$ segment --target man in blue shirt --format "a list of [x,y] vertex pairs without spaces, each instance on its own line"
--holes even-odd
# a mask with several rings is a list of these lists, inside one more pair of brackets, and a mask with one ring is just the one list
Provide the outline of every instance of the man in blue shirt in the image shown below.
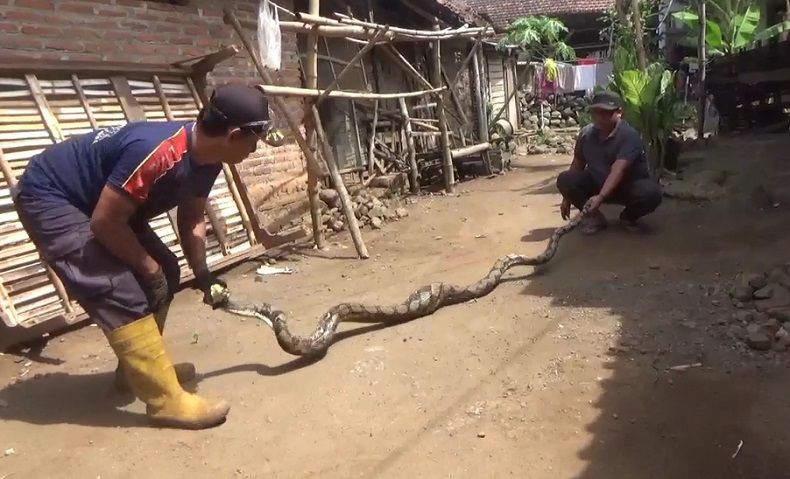
[[563,219],[569,219],[571,204],[581,211],[587,205],[589,214],[584,218],[581,230],[586,234],[593,234],[607,227],[607,221],[599,208],[604,202],[625,206],[619,216],[629,231],[639,232],[637,220],[656,210],[662,201],[662,191],[659,183],[651,176],[643,142],[639,133],[622,118],[621,99],[616,93],[604,91],[594,95],[590,108],[592,123],[581,130],[576,143],[573,160],[568,171],[562,172],[555,183],[563,198],[560,211]]
[[216,307],[211,288],[227,288],[224,282],[210,274],[206,261],[204,214],[208,195],[224,163],[238,164],[256,150],[257,143],[270,129],[268,102],[260,89],[234,84],[218,87],[195,121],[137,122],[96,131],[53,145],[30,160],[14,194],[19,216],[33,242],[72,296],[102,329],[119,360],[115,385],[116,392],[130,391],[147,405],[147,413],[152,424],[199,430],[224,423],[230,407],[224,400],[211,400],[186,392],[180,384],[195,378],[195,367],[188,363],[173,365],[165,352],[161,336],[167,311],[181,277],[177,259],[148,224],[149,219],[177,207],[177,226],[183,251],[204,294],[204,302]]

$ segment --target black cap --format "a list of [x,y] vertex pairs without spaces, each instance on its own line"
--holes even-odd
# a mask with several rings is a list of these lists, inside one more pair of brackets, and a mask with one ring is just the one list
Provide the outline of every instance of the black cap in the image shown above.
[[219,116],[231,126],[249,129],[260,135],[264,134],[272,128],[273,123],[270,117],[268,100],[261,89],[237,83],[231,83],[216,88],[210,98],[209,108],[211,113]]
[[594,94],[591,102],[590,109],[617,110],[622,108],[622,101],[620,97],[617,93],[609,91],[601,91]]

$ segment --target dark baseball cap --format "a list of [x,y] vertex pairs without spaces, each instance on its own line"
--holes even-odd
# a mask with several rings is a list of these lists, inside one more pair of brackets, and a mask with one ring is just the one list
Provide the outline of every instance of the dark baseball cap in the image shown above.
[[270,118],[269,103],[263,91],[257,88],[237,83],[233,83],[216,87],[210,98],[209,109],[212,113],[225,121],[231,126],[250,130],[259,135],[263,135],[272,129],[273,123]]
[[594,94],[589,109],[617,110],[622,108],[622,101],[620,97],[617,93],[609,91],[601,91]]

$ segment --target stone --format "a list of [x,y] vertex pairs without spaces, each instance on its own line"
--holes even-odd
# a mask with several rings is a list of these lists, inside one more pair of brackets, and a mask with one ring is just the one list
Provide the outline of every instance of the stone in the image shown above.
[[371,216],[370,219],[370,224],[372,228],[377,229],[381,229],[383,225],[383,222],[381,218],[375,216]]
[[562,125],[562,120],[558,118],[552,118],[549,123],[551,125],[549,126],[557,127],[561,127]]
[[772,308],[765,311],[768,316],[777,320],[784,323],[786,322],[790,322],[790,306],[785,306],[787,307]]
[[753,295],[755,300],[759,300],[770,299],[774,297],[782,294],[782,290],[787,290],[780,285],[774,284],[768,284],[768,285],[756,290]]
[[758,300],[754,301],[755,308],[760,312],[765,312],[772,309],[778,309],[783,307],[790,306],[790,292],[785,291],[775,291],[773,296],[770,298]]
[[766,351],[771,349],[772,343],[772,337],[763,331],[755,331],[749,332],[747,331],[746,341],[749,347],[756,350],[762,351]]
[[545,154],[549,153],[549,149],[546,147],[542,145],[531,145],[528,149],[528,153],[531,154]]
[[389,214],[388,210],[383,204],[379,203],[379,205],[375,205],[374,207],[370,209],[368,215],[372,217],[386,218]]
[[782,323],[774,318],[769,318],[768,320],[763,322],[759,324],[759,327],[763,329],[766,332],[773,336],[782,328]]
[[779,283],[786,275],[784,268],[780,267],[775,267],[768,271],[766,280],[771,283]]
[[758,277],[762,278],[762,276],[743,273],[737,276],[729,292],[730,296],[735,299],[741,301],[748,301],[752,299],[754,292],[756,288],[750,284],[752,280],[756,281]]
[[754,319],[754,312],[750,311],[742,310],[738,310],[734,316],[736,320],[742,323],[751,323]]
[[777,341],[773,343],[772,349],[777,352],[783,352],[787,350],[790,345],[790,337],[784,337],[777,339]]
[[550,116],[551,119],[560,119],[562,116],[561,112],[554,110],[556,111],[551,111]]
[[406,208],[402,207],[399,207],[395,209],[395,214],[397,218],[405,218],[409,216],[409,212]]
[[750,274],[745,277],[747,284],[756,290],[764,287],[769,283],[765,276],[757,274]]
[[335,219],[334,219],[330,221],[328,225],[333,231],[337,232],[342,231],[344,227],[344,223],[342,221]]
[[339,202],[339,195],[336,190],[332,189],[323,189],[319,191],[319,199],[330,207],[336,207]]

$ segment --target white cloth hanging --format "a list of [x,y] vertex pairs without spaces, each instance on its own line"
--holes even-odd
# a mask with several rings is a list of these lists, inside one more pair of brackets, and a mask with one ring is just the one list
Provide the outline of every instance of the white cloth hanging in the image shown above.
[[573,87],[574,91],[580,91],[582,90],[588,92],[592,91],[596,84],[596,69],[597,65],[574,65],[574,82]]
[[277,7],[268,0],[261,0],[259,4],[257,31],[259,53],[263,66],[276,71],[280,69],[281,65],[281,35]]

